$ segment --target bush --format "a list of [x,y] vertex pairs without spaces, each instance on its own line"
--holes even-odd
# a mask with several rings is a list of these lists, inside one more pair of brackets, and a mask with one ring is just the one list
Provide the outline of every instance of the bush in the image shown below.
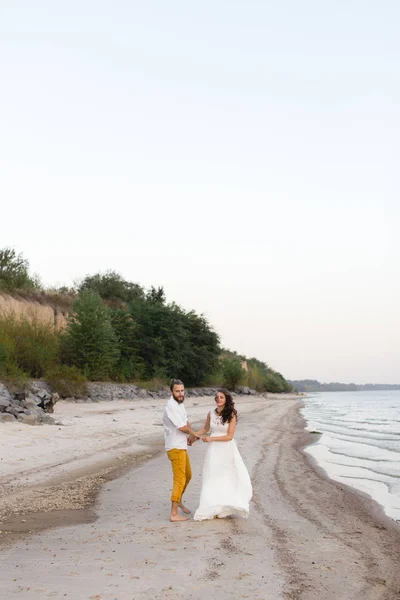
[[262,369],[257,366],[248,366],[247,383],[250,388],[255,390],[259,392],[265,392],[265,373]]
[[26,374],[16,364],[8,359],[4,360],[4,354],[2,359],[0,357],[0,378],[10,393],[25,391],[29,380]]
[[3,349],[7,355],[7,361],[13,364],[30,377],[39,378],[58,362],[60,339],[52,324],[40,321],[35,315],[17,316],[13,313],[3,314],[0,314],[0,338]]
[[47,374],[45,378],[53,391],[58,393],[61,398],[76,397],[82,397],[87,395],[87,391],[86,378],[82,372],[75,366],[61,365]]
[[233,390],[245,379],[246,373],[242,367],[241,360],[238,358],[225,358],[222,363],[222,369],[223,383],[226,388]]
[[4,289],[8,291],[19,289],[37,289],[41,287],[38,278],[29,274],[29,264],[22,254],[17,255],[14,249],[10,248],[5,248],[0,250],[0,289]]
[[110,312],[97,293],[86,290],[82,292],[74,303],[73,312],[68,322],[66,330],[62,337],[62,360],[70,365],[78,367],[89,379],[95,380],[108,379],[120,355],[117,338],[111,323]]

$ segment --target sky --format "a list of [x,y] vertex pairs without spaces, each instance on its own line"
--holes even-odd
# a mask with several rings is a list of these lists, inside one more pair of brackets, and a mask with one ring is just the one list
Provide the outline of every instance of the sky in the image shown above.
[[223,346],[264,361],[290,379],[314,378],[323,381],[400,383],[400,181],[400,38],[398,34],[400,4],[395,0],[370,1],[268,0],[139,1],[63,0],[6,0],[0,4],[0,223],[0,247],[11,246],[27,258],[46,286],[70,285],[90,274],[112,269],[145,287],[164,286],[168,300],[205,314],[220,335]]

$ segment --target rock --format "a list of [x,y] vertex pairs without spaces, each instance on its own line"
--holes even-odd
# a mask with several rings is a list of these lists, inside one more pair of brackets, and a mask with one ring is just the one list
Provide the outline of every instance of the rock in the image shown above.
[[[1,406],[5,407],[9,405],[12,401],[12,397],[6,388],[1,382],[0,385],[0,401],[2,401],[1,405],[0,403],[0,412],[5,409],[1,409]],[[8,402],[8,404],[5,403]]]
[[251,393],[250,389],[246,386],[240,386],[236,388],[237,393],[244,395],[250,395]]
[[24,412],[24,408],[22,406],[16,405],[9,405],[4,411],[17,417],[18,417],[19,414]]
[[20,413],[18,416],[18,420],[25,424],[32,425],[39,425],[41,421],[41,420],[40,416],[36,415],[28,415],[24,413]]
[[11,398],[10,400],[4,397],[0,397],[0,412],[4,412],[10,405],[11,403]]
[[54,412],[54,406],[59,399],[59,395],[50,393],[43,382],[33,382],[30,389],[27,394],[23,392],[14,393],[12,397],[4,385],[0,384],[0,404],[1,422],[8,422],[17,420],[23,423],[31,425],[37,425],[42,423],[54,424],[53,419],[45,413]]
[[83,402],[86,402],[91,403],[96,402],[98,401],[87,396],[84,396],[79,399]]
[[32,406],[24,411],[24,414],[29,416],[30,415],[39,416],[40,418],[43,414],[43,413],[42,409],[37,406],[36,407]]
[[16,420],[15,416],[9,413],[3,413],[1,414],[0,415],[0,422],[12,422]]
[[40,423],[43,424],[55,425],[56,424],[60,425],[60,423],[55,423],[54,419],[49,415],[47,414],[42,414],[40,418]]
[[49,386],[46,382],[42,381],[34,381],[30,383],[28,391],[32,393],[32,395],[37,396],[42,392],[46,392],[47,394],[51,395],[51,391]]
[[26,398],[25,400],[20,403],[23,408],[26,409],[31,408],[32,406],[36,407],[38,404],[38,398],[29,394]]

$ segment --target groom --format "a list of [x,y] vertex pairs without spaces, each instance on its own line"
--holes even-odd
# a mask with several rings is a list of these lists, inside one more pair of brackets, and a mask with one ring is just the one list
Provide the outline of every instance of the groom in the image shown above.
[[178,379],[173,379],[170,384],[171,396],[165,407],[163,417],[163,422],[165,445],[168,457],[171,462],[173,474],[173,487],[171,497],[171,506],[170,521],[174,522],[187,521],[189,517],[180,515],[177,508],[180,508],[187,516],[191,511],[182,504],[182,496],[191,478],[191,466],[187,450],[188,440],[187,438],[188,434],[192,438],[198,438],[188,422],[186,410],[184,406],[184,385],[182,381]]

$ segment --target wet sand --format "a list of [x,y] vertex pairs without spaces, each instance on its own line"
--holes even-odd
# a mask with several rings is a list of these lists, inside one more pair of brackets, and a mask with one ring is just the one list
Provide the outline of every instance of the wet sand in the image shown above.
[[[230,519],[172,524],[168,521],[171,478],[170,465],[155,436],[147,446],[148,454],[137,463],[103,474],[95,504],[65,512],[76,516],[76,524],[20,534],[18,539],[8,539],[1,549],[0,578],[0,598],[71,598],[75,600],[142,600],[146,599],[195,600],[213,595],[222,600],[230,598],[312,600],[400,600],[400,531],[372,501],[348,488],[325,478],[321,472],[313,467],[301,449],[315,437],[306,432],[299,412],[300,402],[292,399],[242,400],[236,401],[241,414],[236,439],[252,478],[254,493],[249,520]],[[201,482],[201,471],[206,445],[199,442],[190,450],[193,475],[185,500],[194,510],[197,506]],[[32,512],[25,515],[14,515],[0,526],[6,531],[12,520],[25,520],[28,525],[46,515],[46,526],[64,523],[63,518],[55,512]],[[91,474],[82,475],[82,483]],[[201,412],[202,405],[192,409]]]

